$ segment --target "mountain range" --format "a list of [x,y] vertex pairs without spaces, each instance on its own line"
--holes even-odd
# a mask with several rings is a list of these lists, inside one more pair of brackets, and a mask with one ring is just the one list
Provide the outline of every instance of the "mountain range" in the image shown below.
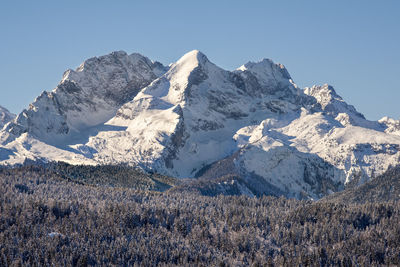
[[122,51],[86,60],[75,70],[67,70],[56,88],[39,96],[24,110],[15,117],[6,110],[0,109],[0,165],[22,164],[27,160],[46,162],[61,161],[71,164],[102,165],[124,165],[133,166],[148,172],[180,178],[197,178],[201,181],[213,183],[213,190],[234,190],[242,194],[251,195],[269,194],[300,198],[316,199],[344,189],[348,184],[362,184],[400,162],[400,121],[385,117],[378,121],[370,121],[340,97],[330,85],[300,88],[295,84],[286,68],[268,59],[247,63],[233,71],[225,70],[212,63],[201,51],[194,50],[184,55],[177,61],[167,66],[136,53],[129,55]]

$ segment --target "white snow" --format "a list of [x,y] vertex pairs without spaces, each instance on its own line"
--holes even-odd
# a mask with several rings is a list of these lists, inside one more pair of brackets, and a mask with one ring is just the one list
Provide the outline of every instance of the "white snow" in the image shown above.
[[17,115],[13,114],[10,112],[5,108],[1,106],[0,107],[0,128],[1,130],[4,126],[6,124],[15,118],[16,116]]
[[[59,86],[50,93],[45,92],[34,101],[28,110],[23,112],[0,132],[0,159],[2,164],[22,163],[25,159],[58,160],[76,164],[113,164],[124,163],[178,177],[193,177],[202,167],[235,154],[236,172],[246,176],[257,175],[266,182],[293,196],[305,195],[314,199],[333,192],[356,177],[363,181],[382,173],[391,165],[398,164],[400,157],[400,122],[389,118],[383,118],[378,121],[369,121],[352,106],[347,104],[329,85],[315,86],[301,90],[293,82],[284,66],[265,59],[256,63],[250,62],[231,72],[222,69],[212,63],[199,51],[193,50],[166,68],[138,54],[129,55],[120,51],[103,57],[88,59],[75,71],[67,70]],[[130,89],[132,84],[144,84],[136,92],[132,92],[132,98],[123,97]],[[240,189],[247,194],[252,194],[247,187]]]
[[58,232],[51,232],[47,234],[49,235],[47,236],[52,237],[64,237],[64,235]]

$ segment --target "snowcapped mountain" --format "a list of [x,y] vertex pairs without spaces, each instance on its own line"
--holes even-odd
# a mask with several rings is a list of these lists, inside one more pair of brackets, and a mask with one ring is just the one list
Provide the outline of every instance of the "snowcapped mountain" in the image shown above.
[[59,85],[51,92],[45,92],[0,132],[0,159],[3,164],[22,163],[25,159],[58,160],[76,164],[125,164],[137,166],[145,170],[181,178],[190,177],[229,177],[230,181],[221,184],[222,188],[233,184],[247,194],[260,194],[267,193],[305,198],[317,198],[342,189],[346,183],[356,180],[361,183],[376,175],[383,173],[390,165],[398,165],[400,157],[400,122],[386,118],[379,121],[369,121],[352,106],[348,104],[328,85],[299,89],[284,66],[265,59],[259,62],[250,62],[233,71],[224,70],[212,63],[204,54],[196,50],[188,53],[167,68],[138,54],[127,55],[123,52],[115,52],[105,56],[86,60],[76,71],[68,70]]
[[16,117],[16,115],[11,113],[5,108],[1,106],[0,107],[0,129],[4,127],[5,124],[12,120]]
[[24,133],[28,133],[43,142],[54,145],[59,145],[75,134],[79,134],[91,127],[102,124],[114,116],[120,106],[131,99],[144,87],[167,70],[161,63],[151,61],[147,58],[137,54],[128,55],[124,52],[120,51],[97,58],[88,59],[75,70],[67,70],[58,86],[51,92],[44,91],[28,108],[20,113],[17,117],[5,130],[0,139],[3,143],[8,143],[19,137]]

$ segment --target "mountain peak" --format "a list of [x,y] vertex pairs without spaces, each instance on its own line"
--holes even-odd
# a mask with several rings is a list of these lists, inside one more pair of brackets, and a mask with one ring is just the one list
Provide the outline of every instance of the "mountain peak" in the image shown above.
[[271,59],[267,58],[264,58],[260,60],[255,62],[253,61],[249,61],[245,64],[239,67],[238,69],[244,70],[250,68],[251,68],[257,65],[262,65],[264,66],[274,64],[274,63]]
[[322,85],[314,85],[311,87],[306,87],[305,89],[305,93],[309,95],[318,95],[322,94],[332,96],[338,96],[336,93],[336,92],[332,86],[328,84],[324,84]]
[[193,65],[203,65],[209,62],[207,56],[200,51],[198,50],[193,50],[189,52],[188,52],[179,59],[176,63],[178,65],[188,64]]
[[75,71],[78,72],[95,69],[99,67],[99,65],[103,65],[107,64],[108,65],[121,64],[121,62],[131,62],[136,65],[138,61],[142,61],[151,66],[152,62],[152,61],[147,58],[139,53],[133,53],[129,55],[125,51],[119,50],[121,51],[114,51],[106,55],[95,57],[90,58],[84,61]]
[[63,141],[66,137],[85,129],[105,122],[112,118],[121,105],[132,100],[140,90],[148,85],[159,76],[165,73],[167,69],[158,62],[153,62],[149,59],[137,53],[129,55],[123,51],[115,51],[110,54],[85,60],[76,71],[70,69],[65,72],[61,81],[55,89],[49,93],[45,92],[32,103],[29,108],[19,115],[16,121],[8,126],[8,130],[3,133],[6,137],[1,139],[10,142],[24,132],[28,132],[42,141],[54,144]]
[[[315,98],[317,102],[321,105],[322,110],[328,114],[334,117],[343,124],[347,124],[349,123],[356,126],[360,126],[373,129],[381,128],[377,122],[373,122],[367,121],[363,115],[356,110],[354,106],[348,104],[344,101],[340,95],[338,95],[332,86],[327,84],[321,85],[323,86],[316,85],[304,89],[304,93],[311,96]],[[342,121],[344,113],[346,117],[349,117],[349,121]]]
[[159,97],[168,102],[174,105],[186,101],[190,98],[193,86],[198,85],[207,79],[211,74],[213,75],[218,72],[217,67],[209,61],[207,57],[203,53],[198,50],[192,50],[184,55],[176,62],[172,64],[167,72],[153,83],[142,91],[145,95],[151,95],[155,97]]
[[291,79],[291,77],[285,66],[279,63],[274,63],[271,59],[265,58],[257,62],[254,62],[250,61],[247,63],[238,68],[237,70],[244,71],[248,71],[256,73],[259,77],[267,78],[271,73],[275,76],[278,74],[284,79]]

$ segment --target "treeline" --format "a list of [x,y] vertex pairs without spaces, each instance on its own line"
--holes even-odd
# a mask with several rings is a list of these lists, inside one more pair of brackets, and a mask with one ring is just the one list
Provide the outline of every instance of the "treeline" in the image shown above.
[[334,202],[314,202],[272,197],[251,198],[244,196],[224,196],[210,197],[188,193],[140,191],[128,188],[108,187],[74,183],[55,173],[41,167],[23,167],[16,169],[0,169],[0,266],[146,266],[292,266],[365,266],[400,265],[400,202],[349,204]]

